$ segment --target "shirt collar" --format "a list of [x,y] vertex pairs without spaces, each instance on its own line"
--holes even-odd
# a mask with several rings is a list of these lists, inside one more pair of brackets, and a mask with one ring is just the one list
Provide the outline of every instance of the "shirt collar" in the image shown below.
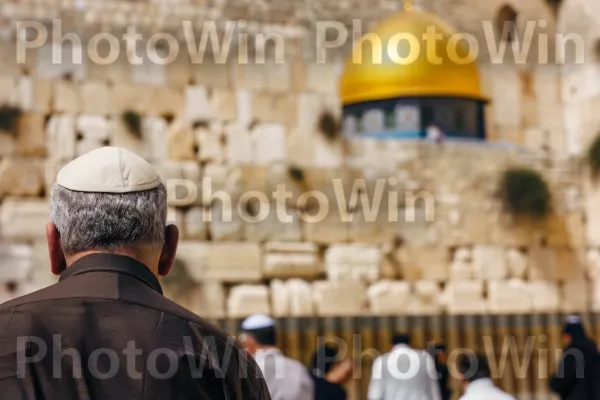
[[122,255],[107,253],[94,253],[83,257],[76,261],[61,274],[59,281],[62,281],[70,277],[90,272],[108,272],[124,274],[137,279],[147,285],[161,294],[163,294],[161,286],[157,278],[146,265],[130,257]]

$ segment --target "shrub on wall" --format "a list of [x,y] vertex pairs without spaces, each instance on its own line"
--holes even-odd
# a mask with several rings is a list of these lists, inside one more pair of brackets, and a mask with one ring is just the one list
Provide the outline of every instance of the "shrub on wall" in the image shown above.
[[506,211],[518,217],[543,218],[550,212],[551,206],[551,194],[546,182],[539,172],[526,168],[512,168],[505,171],[502,176],[499,190],[505,211]]
[[0,130],[11,134],[16,135],[18,130],[18,126],[19,120],[21,116],[21,109],[16,107],[8,106],[0,106]]
[[594,176],[598,176],[600,173],[600,133],[594,140],[589,147],[587,156],[591,171]]
[[143,137],[142,136],[142,119],[140,114],[136,112],[131,110],[127,110],[122,114],[122,118],[123,122],[127,128],[130,133],[139,138]]

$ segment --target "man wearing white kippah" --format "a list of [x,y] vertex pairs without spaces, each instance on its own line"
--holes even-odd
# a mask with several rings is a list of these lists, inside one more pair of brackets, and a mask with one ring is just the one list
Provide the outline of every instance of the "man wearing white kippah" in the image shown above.
[[305,366],[298,362],[283,355],[280,350],[276,348],[276,335],[275,324],[272,318],[263,314],[257,314],[249,317],[242,322],[242,341],[245,345],[247,350],[253,355],[262,371],[272,399],[277,400],[314,400],[314,384]]
[[269,395],[262,374],[253,359],[229,336],[214,326],[164,297],[158,277],[167,275],[173,266],[178,240],[178,229],[173,225],[166,226],[167,205],[165,188],[158,174],[145,160],[126,150],[113,147],[104,147],[77,158],[60,171],[51,192],[50,210],[51,222],[46,227],[51,269],[61,279],[55,285],[3,304],[0,308],[0,392],[1,399],[112,399],[244,399],[269,400]]

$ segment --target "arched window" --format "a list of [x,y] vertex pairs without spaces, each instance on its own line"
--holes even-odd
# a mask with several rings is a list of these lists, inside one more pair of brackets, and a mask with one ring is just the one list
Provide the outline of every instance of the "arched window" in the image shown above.
[[508,5],[504,5],[499,11],[496,18],[496,31],[500,36],[502,41],[511,42],[515,40],[517,35],[517,26],[516,24],[518,15],[514,8]]

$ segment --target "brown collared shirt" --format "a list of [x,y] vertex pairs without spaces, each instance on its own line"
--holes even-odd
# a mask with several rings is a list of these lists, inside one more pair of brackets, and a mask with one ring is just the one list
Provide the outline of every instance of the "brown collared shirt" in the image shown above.
[[62,400],[91,399],[180,399],[184,400],[207,399],[270,399],[262,374],[252,357],[229,336],[216,327],[164,297],[158,280],[146,266],[132,258],[111,254],[91,254],[77,261],[62,274],[58,283],[42,290],[0,305],[0,398],[9,400],[58,399]]

